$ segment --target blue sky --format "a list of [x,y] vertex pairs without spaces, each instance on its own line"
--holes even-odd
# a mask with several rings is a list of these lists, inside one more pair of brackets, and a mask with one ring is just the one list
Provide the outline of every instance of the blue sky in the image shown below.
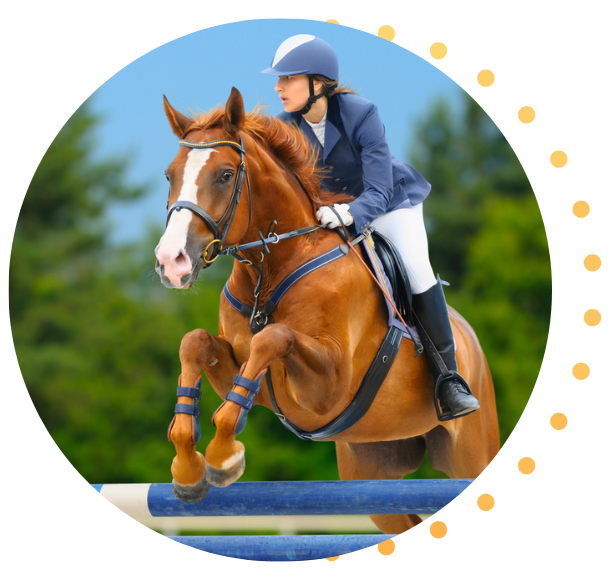
[[174,107],[184,112],[188,109],[205,110],[225,102],[233,85],[241,91],[247,111],[261,101],[268,106],[270,114],[277,114],[282,108],[274,88],[276,78],[259,73],[269,65],[278,46],[290,35],[306,33],[316,35],[330,43],[338,54],[342,82],[349,82],[364,97],[376,103],[384,122],[391,151],[398,158],[408,162],[408,152],[413,140],[412,127],[436,99],[443,97],[457,106],[462,89],[448,77],[429,63],[399,46],[370,34],[343,26],[314,21],[277,19],[245,21],[206,29],[183,37],[157,48],[122,69],[97,90],[92,97],[93,110],[101,115],[102,121],[97,131],[97,156],[127,157],[129,164],[129,180],[150,185],[150,194],[138,202],[109,207],[109,216],[114,228],[113,238],[118,241],[132,240],[140,235],[149,223],[164,224],[167,189],[163,172],[177,152],[177,141],[171,132],[163,111],[162,94],[166,95]]

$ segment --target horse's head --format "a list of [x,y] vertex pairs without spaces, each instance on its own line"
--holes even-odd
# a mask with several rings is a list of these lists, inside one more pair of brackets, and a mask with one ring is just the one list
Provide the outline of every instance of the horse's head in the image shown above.
[[222,245],[236,244],[244,235],[250,222],[250,194],[245,177],[244,151],[241,142],[240,131],[245,119],[245,114],[242,96],[237,89],[233,88],[223,114],[218,116],[218,122],[207,125],[203,128],[192,118],[186,116],[175,110],[164,97],[165,112],[173,132],[180,140],[180,150],[165,172],[170,185],[166,230],[155,250],[157,259],[156,270],[165,286],[172,288],[188,288],[195,282],[200,269],[207,267],[215,258]]

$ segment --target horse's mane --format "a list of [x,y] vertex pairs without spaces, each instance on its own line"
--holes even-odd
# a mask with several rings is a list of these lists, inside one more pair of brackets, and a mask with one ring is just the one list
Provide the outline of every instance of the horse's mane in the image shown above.
[[[242,130],[263,145],[282,163],[293,173],[310,199],[315,212],[321,206],[336,203],[348,203],[353,200],[352,196],[328,192],[321,188],[321,181],[324,171],[316,166],[316,152],[305,136],[295,125],[286,123],[264,112],[264,105],[259,105],[246,115]],[[197,129],[206,130],[224,126],[225,112],[224,107],[218,107],[207,112],[199,114],[185,132]]]

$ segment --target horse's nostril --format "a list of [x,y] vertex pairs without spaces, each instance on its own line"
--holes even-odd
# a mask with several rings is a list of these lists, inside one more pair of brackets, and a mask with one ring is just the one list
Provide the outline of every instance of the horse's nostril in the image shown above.
[[185,252],[180,252],[177,257],[175,261],[176,267],[180,267],[187,266],[189,262],[188,257],[183,253]]

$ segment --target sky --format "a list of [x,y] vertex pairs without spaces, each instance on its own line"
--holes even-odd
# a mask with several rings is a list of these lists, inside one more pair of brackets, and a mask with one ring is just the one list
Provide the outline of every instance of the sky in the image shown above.
[[398,45],[373,35],[343,26],[318,21],[273,19],[269,20],[252,20],[209,28],[177,39],[146,54],[115,74],[92,95],[91,108],[102,117],[96,132],[96,157],[126,158],[129,166],[128,177],[131,182],[148,184],[150,192],[145,198],[129,204],[114,205],[107,210],[113,229],[111,237],[115,242],[132,241],[143,233],[149,223],[164,225],[167,188],[164,171],[178,151],[177,140],[172,134],[163,111],[162,95],[166,95],[172,105],[180,111],[207,110],[226,101],[233,85],[241,91],[247,111],[262,102],[274,116],[284,108],[274,90],[276,77],[261,74],[261,70],[269,66],[277,48],[289,36],[306,33],[321,37],[332,45],[338,56],[342,83],[348,83],[363,96],[378,106],[393,155],[409,163],[408,152],[413,140],[413,126],[437,98],[444,98],[457,108],[463,90],[448,77],[429,63]]

